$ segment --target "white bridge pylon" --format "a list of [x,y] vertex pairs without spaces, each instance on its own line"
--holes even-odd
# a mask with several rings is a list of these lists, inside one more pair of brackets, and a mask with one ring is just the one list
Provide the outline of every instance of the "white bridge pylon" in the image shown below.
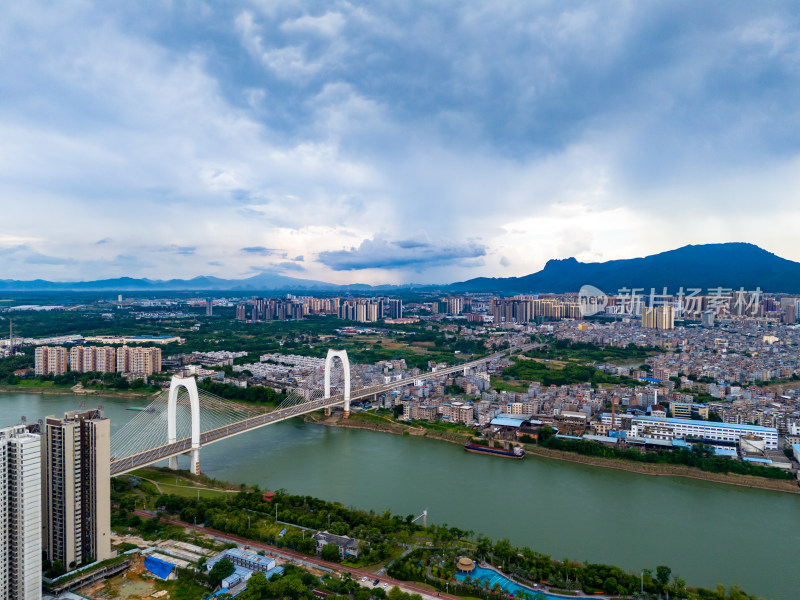
[[[175,443],[177,439],[177,404],[179,389],[182,387],[186,389],[189,395],[191,414],[191,432],[190,471],[195,474],[200,474],[199,458],[200,440],[200,415],[199,396],[195,377],[182,377],[175,375],[171,380],[168,399],[167,420],[168,438],[167,443]],[[168,461],[169,469],[178,470],[178,456],[172,456]]]
[[[331,370],[334,358],[340,358],[344,376],[344,414],[347,418],[350,413],[351,385],[350,374],[350,365],[346,350],[337,351],[329,348],[325,361],[324,384],[324,396],[326,399],[331,397]],[[330,410],[326,408],[326,413],[329,414]]]

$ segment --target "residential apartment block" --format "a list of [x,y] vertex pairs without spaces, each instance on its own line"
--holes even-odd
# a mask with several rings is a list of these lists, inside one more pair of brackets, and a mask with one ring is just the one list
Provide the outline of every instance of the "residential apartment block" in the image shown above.
[[339,307],[339,319],[361,322],[375,322],[382,318],[383,308],[383,303],[365,299],[358,299],[356,300],[347,300],[341,303]]
[[110,423],[99,408],[85,411],[70,411],[61,418],[49,416],[45,419],[42,440],[43,466],[43,495],[44,518],[43,531],[44,553],[51,562],[59,561],[68,569],[81,565],[89,559],[100,561],[113,557],[110,542]]
[[150,375],[161,371],[162,363],[162,356],[160,348],[150,347],[135,347],[123,346],[116,349],[116,368],[117,372],[135,374]]
[[94,372],[110,373],[116,371],[116,352],[115,348],[108,346],[74,346],[70,351],[69,356],[70,370],[83,373]]
[[63,375],[67,370],[67,352],[66,348],[59,346],[54,347],[48,346],[40,346],[35,349],[35,375],[46,375],[50,374],[57,375]]
[[662,305],[654,307],[646,307],[642,309],[642,327],[646,329],[669,330],[674,329],[674,308],[670,305]]
[[543,296],[537,297],[520,295],[510,299],[493,299],[491,303],[491,312],[495,324],[508,323],[523,323],[535,320],[536,318],[555,319],[566,318],[577,319],[581,318],[580,304],[576,301],[571,301],[558,297]]
[[0,429],[0,598],[11,600],[41,600],[42,549],[41,510],[41,442],[39,436],[28,432],[24,425]]

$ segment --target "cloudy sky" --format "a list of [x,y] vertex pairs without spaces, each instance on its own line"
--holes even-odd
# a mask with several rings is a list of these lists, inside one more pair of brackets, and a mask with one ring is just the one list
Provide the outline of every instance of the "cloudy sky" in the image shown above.
[[800,260],[800,16],[795,2],[450,2],[124,2],[75,2],[60,4],[14,1],[0,5],[0,278],[70,280],[125,276],[160,278],[210,275],[241,278],[262,271],[342,283],[450,282],[477,276],[521,275],[536,271],[551,257],[593,261],[641,256],[689,244],[748,240],[789,259]]

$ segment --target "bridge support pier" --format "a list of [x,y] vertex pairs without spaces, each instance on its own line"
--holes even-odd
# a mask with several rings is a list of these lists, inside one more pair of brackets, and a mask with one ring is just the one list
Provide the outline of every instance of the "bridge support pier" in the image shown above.
[[325,398],[330,398],[331,392],[331,369],[334,358],[339,358],[341,362],[344,376],[344,417],[347,418],[350,414],[350,398],[351,394],[350,367],[349,361],[346,350],[336,351],[330,348],[326,357],[325,364],[324,381],[325,389],[324,387]]
[[193,448],[190,453],[190,472],[196,475],[200,475],[199,451],[199,447],[197,448]]
[[331,415],[331,409],[330,407],[326,407],[324,410],[324,413],[326,417],[330,417]]
[[[173,376],[169,388],[167,418],[168,436],[167,443],[175,443],[177,439],[177,402],[179,389],[182,387],[186,389],[189,395],[191,414],[191,427],[192,449],[190,453],[190,472],[199,474],[200,425],[199,393],[194,377],[185,377]],[[177,470],[178,466],[177,457],[171,457],[168,462],[169,469]]]

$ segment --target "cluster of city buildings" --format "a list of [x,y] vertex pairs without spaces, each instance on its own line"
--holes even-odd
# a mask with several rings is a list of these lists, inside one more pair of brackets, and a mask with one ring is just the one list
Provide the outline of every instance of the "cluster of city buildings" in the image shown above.
[[311,315],[334,315],[341,319],[362,322],[376,322],[384,318],[397,319],[403,317],[403,304],[401,300],[392,298],[380,298],[374,299],[366,298],[344,299],[337,297],[330,298],[298,297],[291,296],[284,298],[253,298],[236,306],[236,319],[240,321],[274,321],[299,320]]
[[149,335],[135,336],[116,336],[112,335],[86,336],[76,334],[61,336],[52,336],[40,338],[33,338],[16,336],[12,331],[8,337],[0,338],[0,358],[11,355],[23,347],[78,345],[86,343],[123,345],[132,344],[149,344],[164,345],[172,343],[183,344],[185,339],[175,336],[153,336]]
[[[642,347],[658,348],[664,351],[646,361],[652,368],[654,378],[662,380],[673,378],[687,378],[680,386],[690,388],[698,385],[691,379],[733,385],[740,385],[792,378],[800,375],[800,326],[777,323],[765,323],[754,321],[734,321],[724,322],[713,328],[693,327],[682,327],[672,330],[654,330],[641,328],[637,322],[618,321],[608,324],[564,322],[549,324],[538,329],[560,339],[623,348],[631,344]],[[600,365],[602,369],[614,374],[626,374],[626,366]]]
[[61,418],[51,416],[34,425],[19,425],[0,429],[0,577],[0,597],[11,600],[37,600],[41,599],[43,560],[69,571],[91,561],[101,561],[112,558],[110,524],[110,425],[100,409],[68,412]]
[[[788,444],[800,442],[800,402],[776,402],[774,395],[748,395],[749,419],[733,418],[739,399],[728,404],[716,403],[706,404],[695,402],[692,396],[652,381],[642,372],[635,373],[642,379],[642,385],[633,387],[617,386],[594,388],[589,383],[558,386],[544,386],[534,381],[525,392],[496,391],[492,388],[489,375],[493,372],[500,373],[503,365],[501,361],[481,371],[462,376],[419,382],[383,399],[386,408],[399,404],[403,406],[402,418],[406,420],[439,420],[483,428],[513,428],[517,434],[535,434],[539,426],[550,426],[566,436],[581,436],[615,444],[622,440],[631,443],[650,444],[659,448],[683,444],[688,440],[700,441],[720,449],[734,447],[746,448],[749,454],[763,454],[754,458],[789,467],[779,454],[764,455],[780,448],[782,436]],[[454,398],[446,389],[454,384],[464,390],[464,396]]]
[[147,376],[160,372],[162,368],[162,350],[157,347],[124,346],[119,347],[105,346],[85,346],[80,345],[69,348],[62,346],[37,346],[35,350],[34,375],[62,375],[69,371],[84,373],[90,372],[111,373],[117,372],[124,374]]
[[557,319],[569,318],[579,320],[582,316],[581,308],[576,296],[572,295],[565,296],[559,295],[543,295],[531,296],[519,295],[509,299],[497,298],[493,299],[491,305],[492,322],[496,324],[509,323],[522,323],[534,321],[538,318]]
[[[798,311],[798,298],[784,295],[775,295],[767,296],[760,290],[739,290],[718,287],[705,290],[698,288],[681,288],[673,294],[664,289],[623,288],[612,295],[603,295],[600,311],[610,316],[626,316],[641,317],[646,309],[661,306],[670,306],[676,318],[697,321],[703,321],[712,326],[714,318],[753,319],[776,322],[794,323],[800,315]],[[582,300],[590,305],[598,306],[596,298],[590,301]]]

